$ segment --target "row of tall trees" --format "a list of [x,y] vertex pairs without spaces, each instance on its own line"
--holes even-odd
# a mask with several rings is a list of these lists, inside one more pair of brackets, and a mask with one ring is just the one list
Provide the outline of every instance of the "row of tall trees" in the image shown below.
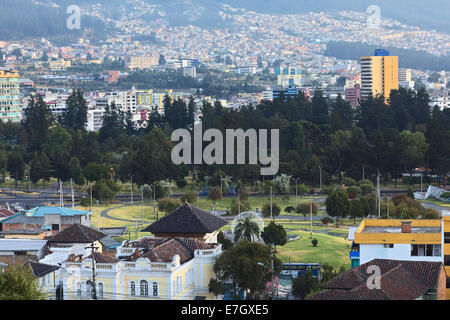
[[[310,100],[302,93],[292,99],[281,98],[274,101],[263,101],[257,105],[247,105],[237,109],[223,108],[219,102],[212,104],[204,101],[201,107],[203,130],[214,128],[223,132],[227,129],[280,129],[280,174],[301,178],[301,182],[318,186],[321,169],[324,184],[329,183],[333,177],[351,177],[359,181],[363,176],[373,180],[379,169],[386,181],[399,178],[403,172],[413,172],[414,168],[425,166],[443,178],[450,167],[450,111],[428,108],[429,98],[425,90],[411,91],[402,88],[392,92],[387,105],[383,96],[367,99],[355,110],[339,96],[335,101],[325,99],[322,91],[316,90]],[[270,178],[260,176],[260,165],[208,165],[174,166],[170,157],[173,144],[170,139],[173,130],[180,128],[193,129],[196,107],[192,98],[188,103],[166,97],[164,101],[164,115],[154,109],[150,114],[147,128],[136,130],[131,120],[131,114],[123,111],[113,103],[106,108],[100,132],[89,132],[85,130],[87,118],[87,105],[80,90],[74,90],[67,102],[67,109],[61,117],[55,118],[39,94],[31,99],[25,112],[26,118],[21,124],[0,123],[0,170],[3,176],[8,171],[12,178],[23,179],[28,167],[32,182],[53,177],[65,180],[72,178],[79,184],[106,179],[127,181],[133,176],[138,185],[149,184],[166,179],[182,181],[190,172],[194,172],[194,179],[204,186],[208,182],[217,185],[226,178],[231,179],[228,183],[247,185]]]

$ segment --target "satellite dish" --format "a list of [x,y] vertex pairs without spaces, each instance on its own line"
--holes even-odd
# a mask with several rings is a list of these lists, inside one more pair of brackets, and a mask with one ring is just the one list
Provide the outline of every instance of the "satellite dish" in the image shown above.
[[[255,222],[258,226],[260,233],[263,231],[265,225],[260,213],[251,211],[246,211],[248,212],[243,212],[236,216],[232,223],[231,229],[233,238],[234,240],[235,235],[235,231],[236,227],[240,224],[240,222],[248,218],[249,219],[253,222]],[[256,241],[258,239],[255,237],[253,237],[252,241]]]

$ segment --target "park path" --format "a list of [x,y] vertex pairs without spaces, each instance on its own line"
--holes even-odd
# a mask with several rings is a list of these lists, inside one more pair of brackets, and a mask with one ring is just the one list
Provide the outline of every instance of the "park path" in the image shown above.
[[[118,221],[127,222],[131,223],[130,225],[126,225],[127,227],[130,226],[134,226],[136,222],[136,220],[132,220],[124,219],[113,217],[107,214],[112,210],[114,210],[119,209],[125,207],[132,206],[136,206],[133,204],[129,203],[120,206],[106,209],[101,211],[100,215],[104,218],[113,220]],[[148,207],[153,208],[155,207],[151,205],[144,205],[144,207]],[[149,224],[147,223],[151,223],[154,221],[144,221],[144,223]]]

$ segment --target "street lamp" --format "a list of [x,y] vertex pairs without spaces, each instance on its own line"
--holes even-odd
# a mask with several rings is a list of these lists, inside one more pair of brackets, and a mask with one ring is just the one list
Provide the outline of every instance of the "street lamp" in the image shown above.
[[295,180],[296,186],[296,213],[298,209],[298,181],[302,179],[298,178],[293,178],[294,182]]

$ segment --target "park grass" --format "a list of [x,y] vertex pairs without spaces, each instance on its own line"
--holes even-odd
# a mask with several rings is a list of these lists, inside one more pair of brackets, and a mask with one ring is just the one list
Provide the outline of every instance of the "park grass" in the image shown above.
[[320,234],[313,234],[313,238],[318,239],[318,247],[313,247],[310,237],[309,232],[299,231],[287,232],[290,234],[300,235],[300,239],[289,242],[283,246],[277,246],[277,257],[284,262],[315,263],[328,264],[338,268],[342,266],[349,270],[350,267],[349,250],[351,243],[343,238]]
[[[108,212],[108,215],[112,217],[122,219],[135,221],[136,217],[140,222],[142,218],[142,209],[140,205],[133,206],[128,206],[115,209]],[[144,204],[143,210],[144,212],[144,221],[152,222],[157,219],[154,213],[154,208],[147,206],[150,204]],[[156,211],[160,219],[164,214],[157,210]]]
[[[256,210],[261,211],[265,204],[270,204],[270,197],[251,197],[245,202],[248,202],[251,210]],[[278,203],[281,209],[281,214],[285,214],[284,209],[289,206],[296,208],[296,200],[295,196],[292,196],[287,199],[283,199],[282,197],[274,197],[273,201]],[[237,197],[226,197],[216,202],[215,209],[218,210],[229,210],[233,201],[233,200],[237,200]],[[199,203],[200,208],[206,211],[210,211],[212,206],[212,201],[205,198],[200,198]],[[304,203],[308,203],[310,199],[298,196],[298,204]],[[324,197],[313,197],[313,199],[319,199]],[[193,204],[197,207],[197,202]]]

